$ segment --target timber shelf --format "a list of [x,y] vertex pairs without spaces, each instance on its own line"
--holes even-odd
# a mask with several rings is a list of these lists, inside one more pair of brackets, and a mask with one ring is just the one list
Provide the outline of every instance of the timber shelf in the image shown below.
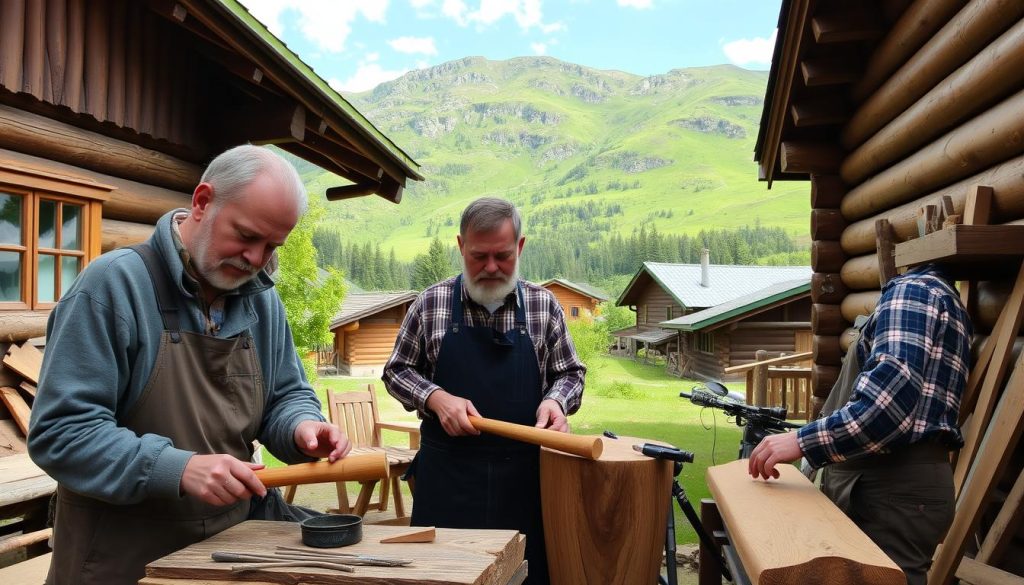
[[971,225],[957,224],[933,232],[912,240],[896,244],[894,252],[895,265],[899,267],[910,266],[930,262],[942,262],[951,268],[952,277],[965,280],[976,278],[987,279],[993,275],[1016,271],[1024,257],[1024,225]]

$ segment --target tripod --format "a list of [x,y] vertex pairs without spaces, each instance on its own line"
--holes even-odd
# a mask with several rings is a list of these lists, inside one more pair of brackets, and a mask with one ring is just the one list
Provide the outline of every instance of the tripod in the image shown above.
[[[705,530],[694,508],[688,499],[685,491],[678,481],[678,476],[682,469],[684,463],[692,463],[694,459],[693,453],[673,448],[648,443],[643,445],[634,445],[634,449],[650,457],[671,461],[673,465],[673,482],[667,517],[665,545],[666,569],[666,577],[659,576],[658,583],[664,585],[677,585],[676,544],[675,515],[672,506],[672,499],[675,499],[686,518],[694,528],[699,538],[708,550],[715,550],[712,538]],[[728,580],[732,580],[723,559],[717,559],[724,577]]]

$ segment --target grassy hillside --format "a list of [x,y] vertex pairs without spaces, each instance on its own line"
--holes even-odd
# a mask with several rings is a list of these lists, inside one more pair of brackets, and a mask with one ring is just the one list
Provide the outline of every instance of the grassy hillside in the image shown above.
[[[752,157],[768,74],[727,66],[675,70],[663,75],[644,77],[616,71],[599,71],[545,57],[526,57],[502,61],[468,58],[409,73],[370,92],[348,96],[356,107],[421,164],[426,180],[408,187],[398,207],[375,196],[329,206],[329,221],[355,241],[380,241],[385,249],[394,246],[399,259],[407,260],[425,250],[434,234],[453,242],[459,214],[468,201],[483,194],[510,198],[521,206],[529,238],[531,222],[559,206],[571,206],[562,216],[571,218],[573,208],[595,204],[603,214],[602,230],[627,236],[643,224],[664,234],[695,234],[702,229],[751,225],[780,226],[801,243],[807,242],[809,203],[806,184],[778,184],[770,191],[759,181]],[[305,176],[314,194],[343,181],[327,173]]]

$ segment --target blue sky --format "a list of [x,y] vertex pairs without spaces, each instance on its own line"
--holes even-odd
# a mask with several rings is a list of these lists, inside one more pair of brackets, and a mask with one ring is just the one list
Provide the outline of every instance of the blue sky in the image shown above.
[[593,68],[619,70],[644,76],[663,73],[676,68],[731,63],[750,69],[768,69],[781,0],[239,0],[321,76],[342,93],[367,90],[410,71],[469,56],[481,56],[495,60],[542,54]]

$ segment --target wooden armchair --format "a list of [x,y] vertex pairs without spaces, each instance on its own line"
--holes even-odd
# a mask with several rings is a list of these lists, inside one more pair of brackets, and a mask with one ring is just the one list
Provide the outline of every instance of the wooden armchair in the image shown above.
[[[365,390],[340,392],[328,391],[329,419],[347,435],[353,446],[352,453],[366,453],[384,450],[389,464],[389,481],[381,482],[379,498],[375,501],[370,502],[378,480],[360,481],[361,487],[354,509],[349,502],[346,482],[336,482],[340,513],[352,513],[362,516],[369,509],[387,511],[389,490],[393,494],[396,516],[401,518],[406,516],[400,485],[400,477],[409,467],[418,449],[419,443],[419,426],[415,423],[392,423],[380,421],[374,385],[369,383]],[[383,429],[394,430],[409,433],[409,448],[382,445],[381,433]],[[289,486],[285,495],[287,501],[292,503],[296,486]]]

